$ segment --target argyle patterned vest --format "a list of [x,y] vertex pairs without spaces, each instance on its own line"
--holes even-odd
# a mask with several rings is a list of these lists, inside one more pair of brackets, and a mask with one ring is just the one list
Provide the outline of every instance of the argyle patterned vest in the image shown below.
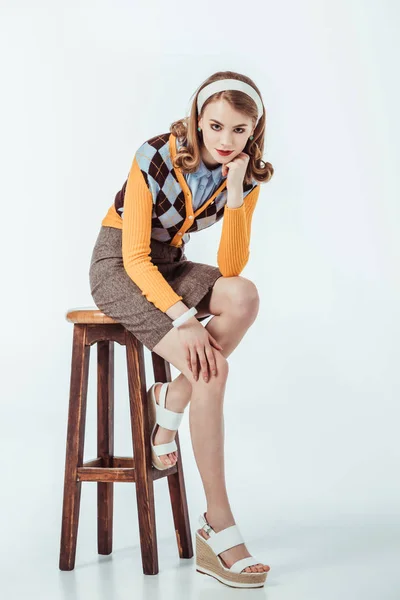
[[[185,196],[172,164],[170,148],[170,139],[171,133],[164,133],[150,139],[140,146],[135,155],[144,178],[153,198],[152,228],[151,237],[162,242],[170,242],[181,228],[186,217]],[[184,244],[190,240],[190,232],[196,232],[211,226],[223,217],[224,209],[227,199],[227,191],[225,187],[207,207],[204,211],[195,217],[192,225],[182,237]],[[116,195],[114,202],[115,209],[123,218],[124,202],[127,180]],[[243,194],[244,198],[258,184],[254,179],[252,184],[243,184]],[[176,137],[172,136],[173,143],[179,144]]]

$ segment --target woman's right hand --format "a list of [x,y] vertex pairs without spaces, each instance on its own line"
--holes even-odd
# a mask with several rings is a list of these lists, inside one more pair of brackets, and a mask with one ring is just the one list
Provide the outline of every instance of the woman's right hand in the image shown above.
[[210,370],[210,374],[217,375],[217,370],[215,357],[213,347],[221,351],[222,348],[210,333],[201,324],[194,316],[178,327],[179,337],[185,349],[187,358],[187,363],[193,374],[195,380],[197,381],[198,377],[198,369],[197,358],[199,358],[200,364],[200,368],[204,381],[208,382],[209,377],[208,366]]

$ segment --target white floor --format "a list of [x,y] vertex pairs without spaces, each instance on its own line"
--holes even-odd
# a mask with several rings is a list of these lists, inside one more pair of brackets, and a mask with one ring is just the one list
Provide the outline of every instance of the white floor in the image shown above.
[[115,549],[109,557],[97,556],[94,520],[90,536],[84,534],[79,537],[75,569],[69,573],[58,570],[58,532],[52,539],[23,540],[2,560],[0,596],[7,600],[21,599],[82,600],[113,600],[138,599],[155,600],[204,599],[210,593],[219,598],[247,597],[283,600],[400,600],[400,532],[398,527],[370,522],[336,523],[329,520],[327,525],[304,523],[273,527],[265,539],[249,540],[248,545],[255,556],[264,558],[271,568],[265,588],[249,590],[235,590],[195,571],[195,559],[183,560],[178,559],[174,536],[159,541],[159,574],[155,576],[143,576],[139,546],[134,545],[120,548],[115,539]]

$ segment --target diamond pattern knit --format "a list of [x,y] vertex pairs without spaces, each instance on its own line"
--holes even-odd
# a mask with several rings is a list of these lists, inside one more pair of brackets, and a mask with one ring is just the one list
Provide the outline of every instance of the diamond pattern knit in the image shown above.
[[191,191],[181,169],[173,167],[172,161],[178,146],[176,136],[166,133],[150,139],[140,146],[134,157],[128,177],[102,221],[102,225],[122,229],[122,251],[124,266],[128,274],[141,290],[143,295],[164,313],[183,297],[176,293],[150,259],[150,238],[178,247],[190,240],[190,234],[209,227],[223,218],[222,231],[217,256],[218,267],[224,276],[238,276],[248,262],[252,217],[259,193],[259,184],[254,179],[252,184],[243,185],[243,204],[237,208],[226,206],[227,199],[226,178],[207,201],[194,211]]

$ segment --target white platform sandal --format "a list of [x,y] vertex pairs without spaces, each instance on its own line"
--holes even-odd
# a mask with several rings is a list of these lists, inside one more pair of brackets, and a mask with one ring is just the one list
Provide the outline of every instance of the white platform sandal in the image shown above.
[[263,587],[267,576],[267,572],[258,573],[242,572],[245,568],[261,563],[252,556],[237,561],[229,568],[224,566],[218,554],[244,542],[243,538],[237,525],[230,526],[219,532],[215,532],[206,520],[205,513],[199,517],[199,522],[202,528],[210,537],[206,539],[196,530],[196,570],[200,573],[209,575],[228,586],[238,588],[248,588]]
[[159,470],[166,470],[173,465],[166,465],[160,460],[159,456],[177,451],[177,446],[175,440],[165,444],[153,445],[154,432],[158,425],[170,430],[178,430],[180,424],[183,417],[184,413],[178,413],[168,409],[165,407],[167,390],[169,382],[162,383],[160,390],[159,403],[156,402],[154,390],[156,385],[162,382],[155,382],[150,388],[147,393],[149,421],[151,434],[150,438],[152,458],[152,465]]

